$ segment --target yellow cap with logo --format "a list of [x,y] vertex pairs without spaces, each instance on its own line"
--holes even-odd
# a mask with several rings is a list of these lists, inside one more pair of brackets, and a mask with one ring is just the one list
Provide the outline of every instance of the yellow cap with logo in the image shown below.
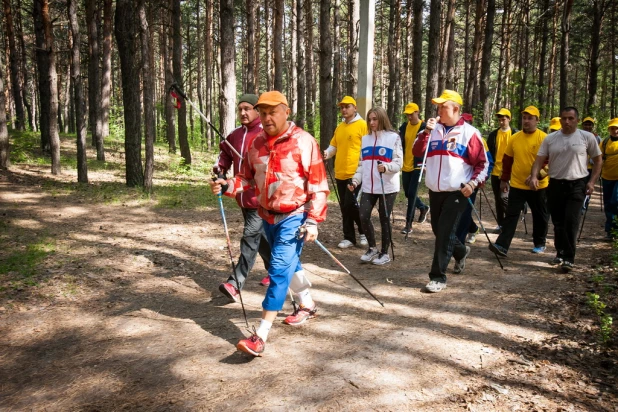
[[550,124],[549,127],[550,131],[556,131],[561,129],[560,117],[555,117],[550,120]]
[[496,116],[506,116],[510,119],[512,118],[511,113],[508,109],[504,108],[501,108],[496,114]]
[[522,113],[526,113],[537,117],[537,119],[540,119],[540,113],[538,109],[534,106],[527,106],[522,112]]
[[353,97],[349,96],[344,96],[342,100],[337,104],[340,105],[344,105],[351,104],[355,106],[356,108],[357,104],[356,101]]
[[611,119],[608,125],[608,129],[610,127],[618,127],[618,116],[617,118]]
[[441,104],[447,101],[452,101],[458,103],[459,105],[463,105],[463,101],[460,95],[456,91],[445,89],[439,97],[435,98],[432,99],[432,103],[435,104]]
[[417,104],[412,102],[406,105],[403,113],[406,114],[411,114],[417,111],[419,111],[419,108]]

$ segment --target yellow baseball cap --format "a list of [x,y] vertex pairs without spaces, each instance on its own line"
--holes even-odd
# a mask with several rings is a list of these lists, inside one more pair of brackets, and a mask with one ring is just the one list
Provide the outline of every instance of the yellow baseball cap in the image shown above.
[[617,118],[611,119],[608,125],[608,129],[610,127],[618,127],[618,116]]
[[458,103],[459,105],[463,105],[463,101],[460,95],[456,91],[445,89],[439,97],[435,98],[432,99],[432,103],[435,104],[441,104],[447,101],[452,101]]
[[283,104],[289,107],[288,102],[286,98],[281,92],[274,90],[275,91],[270,91],[262,93],[254,107],[259,107],[260,105],[273,106],[278,106],[279,104]]
[[419,111],[419,108],[417,104],[411,102],[406,105],[403,113],[406,114],[411,114],[417,111]]
[[583,119],[582,124],[588,122],[592,122],[594,124],[596,123],[594,118],[590,117],[587,117]]
[[356,107],[357,105],[356,100],[350,96],[344,96],[342,100],[337,104],[340,105],[344,105],[351,104],[355,106]]
[[540,119],[540,113],[538,109],[534,106],[527,106],[522,112],[522,113],[526,113],[537,117],[537,119]]
[[508,116],[510,120],[512,118],[511,113],[508,109],[504,108],[501,108],[496,114],[496,116]]
[[560,117],[555,117],[550,120],[549,130],[556,131],[561,129]]

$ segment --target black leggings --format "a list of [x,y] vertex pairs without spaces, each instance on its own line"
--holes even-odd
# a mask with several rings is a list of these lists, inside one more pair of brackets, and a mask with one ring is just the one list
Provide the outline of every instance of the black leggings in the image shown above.
[[360,218],[363,230],[367,238],[369,247],[376,247],[374,227],[371,221],[371,213],[377,201],[380,221],[382,238],[382,242],[381,253],[387,254],[391,239],[389,228],[389,220],[395,200],[397,196],[397,192],[384,195],[387,203],[388,215],[385,210],[382,198],[383,194],[372,194],[363,192],[361,196],[360,207]]

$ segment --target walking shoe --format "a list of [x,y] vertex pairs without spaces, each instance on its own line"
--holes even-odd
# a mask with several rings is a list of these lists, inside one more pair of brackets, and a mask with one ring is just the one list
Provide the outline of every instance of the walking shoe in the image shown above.
[[466,252],[463,258],[458,261],[455,262],[454,269],[454,273],[457,274],[461,273],[465,268],[466,259],[470,253],[471,249],[469,246],[466,246]]
[[410,234],[412,233],[412,229],[409,227],[405,227],[401,230],[401,234]]
[[229,298],[231,302],[238,302],[239,300],[239,293],[238,289],[231,284],[226,282],[219,285],[219,291],[224,295]]
[[563,259],[557,256],[550,262],[550,265],[554,266],[561,265],[563,263]]
[[562,262],[561,266],[562,272],[567,273],[571,272],[573,268],[573,263],[570,262],[565,260],[565,261]]
[[532,250],[531,252],[536,254],[540,254],[545,252],[546,248],[545,246],[535,246]]
[[363,246],[368,246],[368,242],[366,236],[367,235],[362,234],[358,237],[360,237],[360,245]]
[[376,265],[383,265],[391,261],[391,260],[388,253],[380,253],[378,257],[373,260],[372,263]]
[[260,281],[260,284],[263,286],[269,286],[270,284],[270,277],[271,276],[267,275]]
[[343,239],[338,245],[339,248],[344,249],[354,246],[354,243],[346,239]]
[[315,303],[312,309],[308,308],[301,304],[300,304],[298,308],[294,311],[292,315],[287,316],[284,321],[284,323],[292,326],[296,326],[301,324],[305,322],[309,319],[314,318],[317,311],[317,306]]
[[474,244],[476,240],[476,236],[479,232],[479,229],[477,229],[477,231],[473,233],[469,233],[466,240],[466,243],[473,244]]
[[497,226],[493,231],[492,233],[495,234],[501,234],[502,232],[502,228],[501,226]]
[[446,283],[444,282],[431,280],[425,287],[426,291],[430,293],[437,293],[441,291],[446,288]]
[[490,243],[488,249],[489,247],[489,250],[497,254],[498,256],[506,258],[508,250],[501,246],[495,243]]
[[360,257],[361,261],[366,262],[370,262],[374,259],[379,256],[379,251],[375,248],[369,248],[365,254]]
[[240,340],[236,346],[238,350],[252,355],[258,357],[262,356],[262,352],[264,351],[265,345],[264,341],[256,334],[253,334],[248,338]]
[[427,207],[421,210],[420,213],[418,220],[419,223],[424,223],[427,219],[427,215],[430,210],[430,208],[428,205]]

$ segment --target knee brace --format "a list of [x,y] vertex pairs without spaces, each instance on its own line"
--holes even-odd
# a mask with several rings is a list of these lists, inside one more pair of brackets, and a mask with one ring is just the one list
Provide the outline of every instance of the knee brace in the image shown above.
[[291,280],[290,284],[290,288],[293,293],[299,293],[311,287],[312,285],[308,278],[304,275],[304,270],[300,270],[295,272]]

